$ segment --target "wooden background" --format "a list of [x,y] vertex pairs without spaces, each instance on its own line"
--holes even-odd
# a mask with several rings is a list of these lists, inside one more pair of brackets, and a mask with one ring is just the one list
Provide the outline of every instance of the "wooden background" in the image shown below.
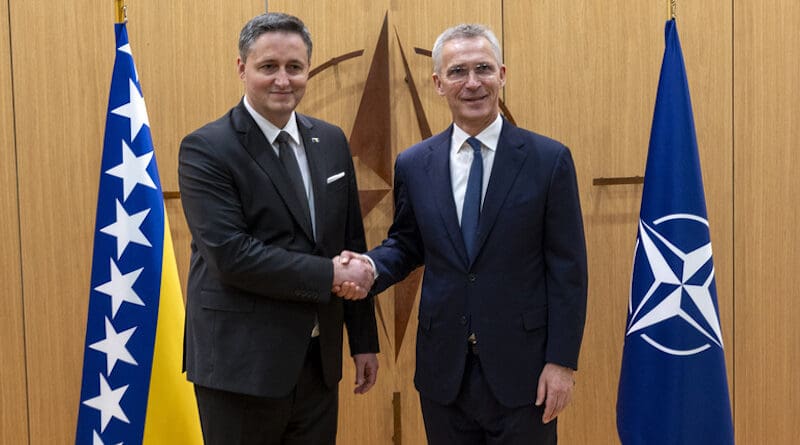
[[[384,18],[388,20],[390,158],[421,138],[399,51],[401,42],[431,130],[437,133],[449,123],[449,110],[430,85],[430,58],[414,53],[413,47],[428,49],[443,28],[465,21],[491,25],[503,43],[508,76],[504,99],[519,125],[561,140],[571,147],[578,170],[590,261],[589,311],[574,403],[558,421],[561,444],[617,444],[614,411],[641,185],[593,186],[593,178],[643,175],[667,16],[666,0],[624,1],[465,0],[441,3],[418,0],[270,0],[268,9],[296,14],[307,22],[315,42],[313,65],[361,48],[364,53],[312,78],[300,110],[335,123],[351,134]],[[73,442],[77,414],[102,135],[114,54],[113,1],[0,1],[0,266],[0,358],[0,444],[47,444]],[[800,295],[796,283],[800,246],[796,234],[800,127],[799,2],[787,0],[678,1],[678,23],[691,90],[706,192],[737,442],[741,444],[792,444],[800,434],[800,425],[795,418],[800,406],[794,366],[800,365]],[[177,146],[183,135],[226,112],[243,93],[235,71],[236,42],[241,25],[266,8],[262,0],[173,2],[130,0],[129,35],[145,95],[164,191],[177,191]],[[416,305],[400,342],[395,319],[400,315],[393,289],[379,296],[382,352],[379,383],[367,396],[352,396],[353,367],[348,359],[341,388],[340,444],[422,444],[424,435],[413,378]],[[166,201],[181,275],[185,286],[189,237],[178,199]],[[393,214],[389,194],[364,218],[371,247],[382,239]],[[385,189],[391,185],[356,158],[361,189]]]

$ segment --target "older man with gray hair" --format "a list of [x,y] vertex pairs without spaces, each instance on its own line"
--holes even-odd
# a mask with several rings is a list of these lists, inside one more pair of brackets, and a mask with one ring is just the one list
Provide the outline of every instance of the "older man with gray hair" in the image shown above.
[[[570,403],[585,319],[587,284],[586,252],[576,175],[570,152],[562,143],[512,125],[500,115],[499,98],[507,78],[499,43],[489,28],[465,23],[447,30],[438,37],[433,49],[433,80],[437,93],[446,99],[454,122],[448,129],[403,151],[395,161],[395,216],[386,240],[364,256],[343,251],[342,257],[357,263],[372,262],[378,274],[372,293],[377,293],[398,282],[419,266],[425,266],[418,320],[415,384],[419,392],[428,442],[433,445],[472,444],[556,444],[556,417]],[[357,290],[346,282],[339,291],[344,297]]]

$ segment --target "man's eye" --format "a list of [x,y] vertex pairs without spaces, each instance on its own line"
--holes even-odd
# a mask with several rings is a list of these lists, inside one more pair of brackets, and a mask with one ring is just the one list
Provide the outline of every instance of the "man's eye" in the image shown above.
[[476,75],[477,74],[488,74],[493,72],[493,68],[491,65],[484,63],[480,64],[478,64],[475,68]]
[[466,74],[467,70],[464,67],[458,66],[449,69],[447,73],[448,77],[460,77]]

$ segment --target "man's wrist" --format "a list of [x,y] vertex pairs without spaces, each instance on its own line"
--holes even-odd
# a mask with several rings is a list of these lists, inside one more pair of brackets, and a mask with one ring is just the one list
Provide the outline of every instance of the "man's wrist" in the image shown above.
[[373,259],[368,256],[369,255],[364,254],[363,255],[371,265],[373,272],[373,280],[377,280],[379,274]]

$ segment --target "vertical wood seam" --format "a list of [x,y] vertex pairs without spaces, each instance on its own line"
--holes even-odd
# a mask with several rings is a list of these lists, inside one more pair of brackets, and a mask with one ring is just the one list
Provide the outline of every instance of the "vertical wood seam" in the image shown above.
[[26,321],[24,281],[22,234],[22,226],[21,215],[22,211],[20,191],[20,172],[18,148],[16,109],[16,100],[13,41],[12,26],[12,9],[11,0],[7,0],[8,49],[9,53],[9,66],[8,70],[10,83],[11,115],[11,124],[12,130],[11,134],[14,157],[15,179],[17,211],[19,284],[19,291],[21,307],[23,367],[23,373],[25,381],[25,404],[24,408],[26,421],[27,435],[27,443],[30,444],[31,438],[30,388],[29,384],[27,335]]

